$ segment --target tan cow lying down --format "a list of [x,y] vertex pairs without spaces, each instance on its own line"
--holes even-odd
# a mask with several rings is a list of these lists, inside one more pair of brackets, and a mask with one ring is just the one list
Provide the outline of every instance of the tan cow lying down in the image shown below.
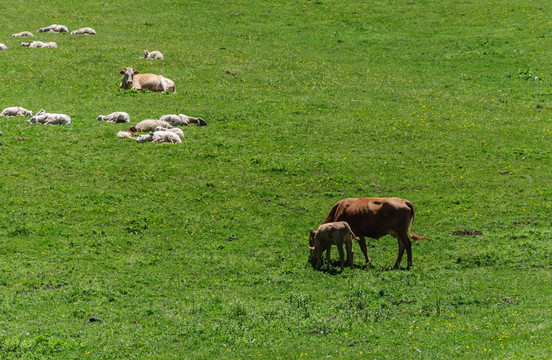
[[365,236],[376,239],[389,234],[397,238],[399,247],[397,260],[394,265],[395,270],[399,267],[405,249],[407,253],[407,269],[412,265],[412,253],[410,236],[416,240],[421,240],[426,238],[409,233],[414,217],[414,208],[411,202],[405,199],[396,197],[388,198],[375,198],[363,197],[343,199],[334,205],[324,223],[328,223],[338,221],[346,221],[350,226],[352,230],[359,238],[359,244],[368,264],[370,261],[367,251]]
[[124,76],[121,81],[120,88],[125,89],[148,90],[158,92],[170,91],[175,92],[175,86],[173,81],[160,75],[152,74],[140,74],[140,72],[131,67],[127,67],[119,72]]
[[321,255],[324,250],[326,251],[326,259],[328,270],[330,267],[330,251],[332,245],[336,245],[339,253],[341,270],[342,272],[344,268],[344,260],[343,245],[345,245],[347,253],[347,262],[351,268],[354,268],[353,260],[352,241],[353,238],[359,240],[346,222],[341,221],[339,222],[333,222],[322,224],[316,231],[312,230],[310,231],[309,244],[309,248],[313,253],[316,263],[316,269],[320,268]]

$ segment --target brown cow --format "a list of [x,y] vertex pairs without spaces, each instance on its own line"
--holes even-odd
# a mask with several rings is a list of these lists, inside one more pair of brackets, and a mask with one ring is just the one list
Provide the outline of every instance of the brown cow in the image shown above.
[[350,267],[354,268],[353,262],[352,239],[360,240],[352,231],[348,224],[344,221],[321,224],[317,230],[311,230],[309,240],[309,249],[313,252],[316,263],[316,268],[320,268],[320,263],[322,252],[326,249],[326,258],[328,270],[330,267],[330,252],[332,244],[336,245],[339,253],[341,270],[342,272],[344,268],[344,260],[343,245],[345,244],[347,255],[347,261]]
[[163,92],[168,91],[175,92],[175,86],[173,81],[160,75],[152,74],[141,74],[135,68],[127,67],[119,72],[124,76],[121,81],[120,88],[125,89],[148,90],[156,92]]
[[359,244],[365,257],[366,263],[370,262],[367,251],[365,236],[376,239],[389,234],[398,239],[398,256],[393,268],[395,269],[399,267],[405,248],[407,255],[407,268],[409,269],[412,264],[412,253],[410,236],[417,241],[426,238],[409,233],[414,217],[414,208],[411,202],[405,199],[396,197],[388,198],[376,198],[362,197],[360,198],[348,198],[340,201],[334,205],[324,223],[340,221],[344,221],[348,223],[353,231],[359,238]]

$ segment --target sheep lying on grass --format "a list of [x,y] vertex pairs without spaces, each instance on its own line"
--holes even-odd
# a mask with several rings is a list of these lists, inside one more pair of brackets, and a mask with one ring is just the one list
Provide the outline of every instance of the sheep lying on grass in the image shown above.
[[24,47],[35,48],[56,48],[58,47],[56,42],[47,42],[47,43],[40,41],[28,41],[20,44],[20,46]]
[[181,139],[176,133],[168,131],[157,131],[159,132],[154,132],[150,134],[138,136],[136,140],[139,143],[147,142],[170,143],[174,144],[175,143],[181,143]]
[[160,119],[161,121],[165,121],[174,126],[189,126],[190,123],[194,123],[201,126],[208,124],[201,118],[197,117],[193,117],[182,114],[170,114],[168,115],[163,115]]
[[159,126],[165,128],[172,128],[173,126],[169,124],[170,123],[164,121],[151,119],[147,119],[140,122],[136,125],[136,129],[137,128],[139,132],[151,132],[155,130],[155,128]]
[[96,31],[92,28],[88,27],[85,27],[71,32],[71,34],[85,34],[96,35]]
[[137,131],[136,127],[132,126],[129,129],[120,131],[117,134],[117,138],[132,138],[133,136]]
[[144,50],[144,57],[147,59],[158,59],[163,60],[164,58],[162,53],[158,51],[154,51],[150,52],[148,50]]
[[21,107],[9,107],[5,109],[4,109],[0,115],[9,117],[16,116],[33,116],[33,112],[29,110],[25,109]]
[[42,109],[33,117],[27,122],[31,124],[40,123],[46,125],[66,125],[71,124],[71,118],[67,115],[63,114],[51,113],[47,113]]
[[154,132],[165,131],[167,131],[172,132],[176,134],[181,138],[185,137],[184,136],[184,132],[180,129],[175,127],[176,128],[170,128],[170,129],[159,126],[155,128]]
[[23,31],[23,32],[12,34],[12,37],[32,37],[34,36],[31,32],[27,31]]
[[7,50],[7,46],[5,44],[1,43],[0,44],[0,51],[5,50]]
[[52,32],[59,33],[68,32],[68,28],[67,27],[63,25],[54,24],[47,27],[41,28],[37,31],[40,32]]
[[130,122],[130,116],[125,112],[113,112],[113,113],[103,116],[104,115],[99,115],[96,120],[101,121],[105,121],[109,123],[126,123]]

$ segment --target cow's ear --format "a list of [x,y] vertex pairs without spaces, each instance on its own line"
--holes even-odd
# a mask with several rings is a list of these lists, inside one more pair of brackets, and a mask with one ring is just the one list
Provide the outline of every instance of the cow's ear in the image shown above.
[[121,70],[120,73],[121,74],[125,74],[125,70]]
[[135,69],[134,74],[139,74],[140,73],[137,69],[136,71]]

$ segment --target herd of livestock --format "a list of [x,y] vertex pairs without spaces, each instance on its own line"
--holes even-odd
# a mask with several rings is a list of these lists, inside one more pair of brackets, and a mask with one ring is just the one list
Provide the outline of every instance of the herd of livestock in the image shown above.
[[[341,271],[344,267],[344,256],[343,245],[346,249],[348,265],[353,268],[353,252],[352,247],[353,239],[358,242],[366,262],[370,264],[365,237],[376,239],[386,235],[397,237],[399,249],[394,268],[399,268],[405,250],[407,255],[407,268],[412,267],[412,250],[411,239],[420,240],[425,239],[410,232],[414,216],[414,207],[410,201],[399,198],[373,198],[363,197],[344,199],[335,204],[322,225],[316,230],[310,230],[309,247],[315,267],[319,269],[322,254],[325,250],[327,267],[330,268],[330,252],[332,245],[336,246],[339,252]],[[191,124],[206,125],[204,119],[181,114],[168,114],[158,119],[147,119],[117,133],[118,138],[135,138],[137,142],[180,143],[184,133],[178,126],[187,126]],[[160,75],[152,74],[142,74],[134,68],[128,67],[120,71],[123,77],[119,86],[123,89],[149,90],[158,92],[175,91],[174,82]],[[18,106],[6,108],[2,111],[1,116],[32,116],[28,121],[30,124],[39,123],[49,125],[66,125],[71,123],[71,118],[66,114],[48,113],[43,109],[35,114],[29,110]],[[118,111],[105,115],[98,115],[97,120],[112,123],[130,123],[130,116],[124,112]],[[58,47],[55,42],[44,43],[39,41],[28,41],[20,44],[26,47]],[[54,24],[48,27],[39,29],[39,32],[69,32],[66,26]],[[164,59],[163,55],[157,51],[144,50],[144,57],[150,59]],[[93,28],[81,28],[70,33],[72,34],[96,34]],[[33,36],[29,31],[11,35],[14,37]],[[0,44],[0,50],[7,50],[5,44]]]
[[[117,132],[117,138],[136,138],[137,142],[181,143],[181,139],[185,134],[177,126],[188,126],[192,124],[207,125],[202,118],[189,116],[182,114],[163,115],[160,119],[148,119],[140,122],[126,130]],[[156,92],[176,91],[174,82],[160,75],[152,74],[142,74],[134,68],[127,67],[119,72],[123,75],[120,85],[122,89],[148,90]],[[71,123],[71,117],[65,114],[46,112],[43,108],[35,114],[31,111],[19,106],[5,108],[0,115],[8,117],[17,116],[31,116],[27,123],[33,124],[38,123],[48,125],[67,125]],[[130,116],[124,112],[118,111],[107,115],[99,115],[96,119],[112,123],[130,123]],[[57,42],[25,41],[20,46],[32,48],[58,48]],[[67,26],[55,24],[37,30],[41,33],[46,32],[61,33],[69,32]],[[164,60],[162,52],[144,50],[144,58],[150,59]],[[96,31],[88,26],[71,32],[71,34],[96,35]],[[12,37],[35,37],[32,33],[28,31],[12,34]],[[6,45],[0,43],[0,50],[7,50]],[[137,134],[141,132],[148,132],[148,134]]]

